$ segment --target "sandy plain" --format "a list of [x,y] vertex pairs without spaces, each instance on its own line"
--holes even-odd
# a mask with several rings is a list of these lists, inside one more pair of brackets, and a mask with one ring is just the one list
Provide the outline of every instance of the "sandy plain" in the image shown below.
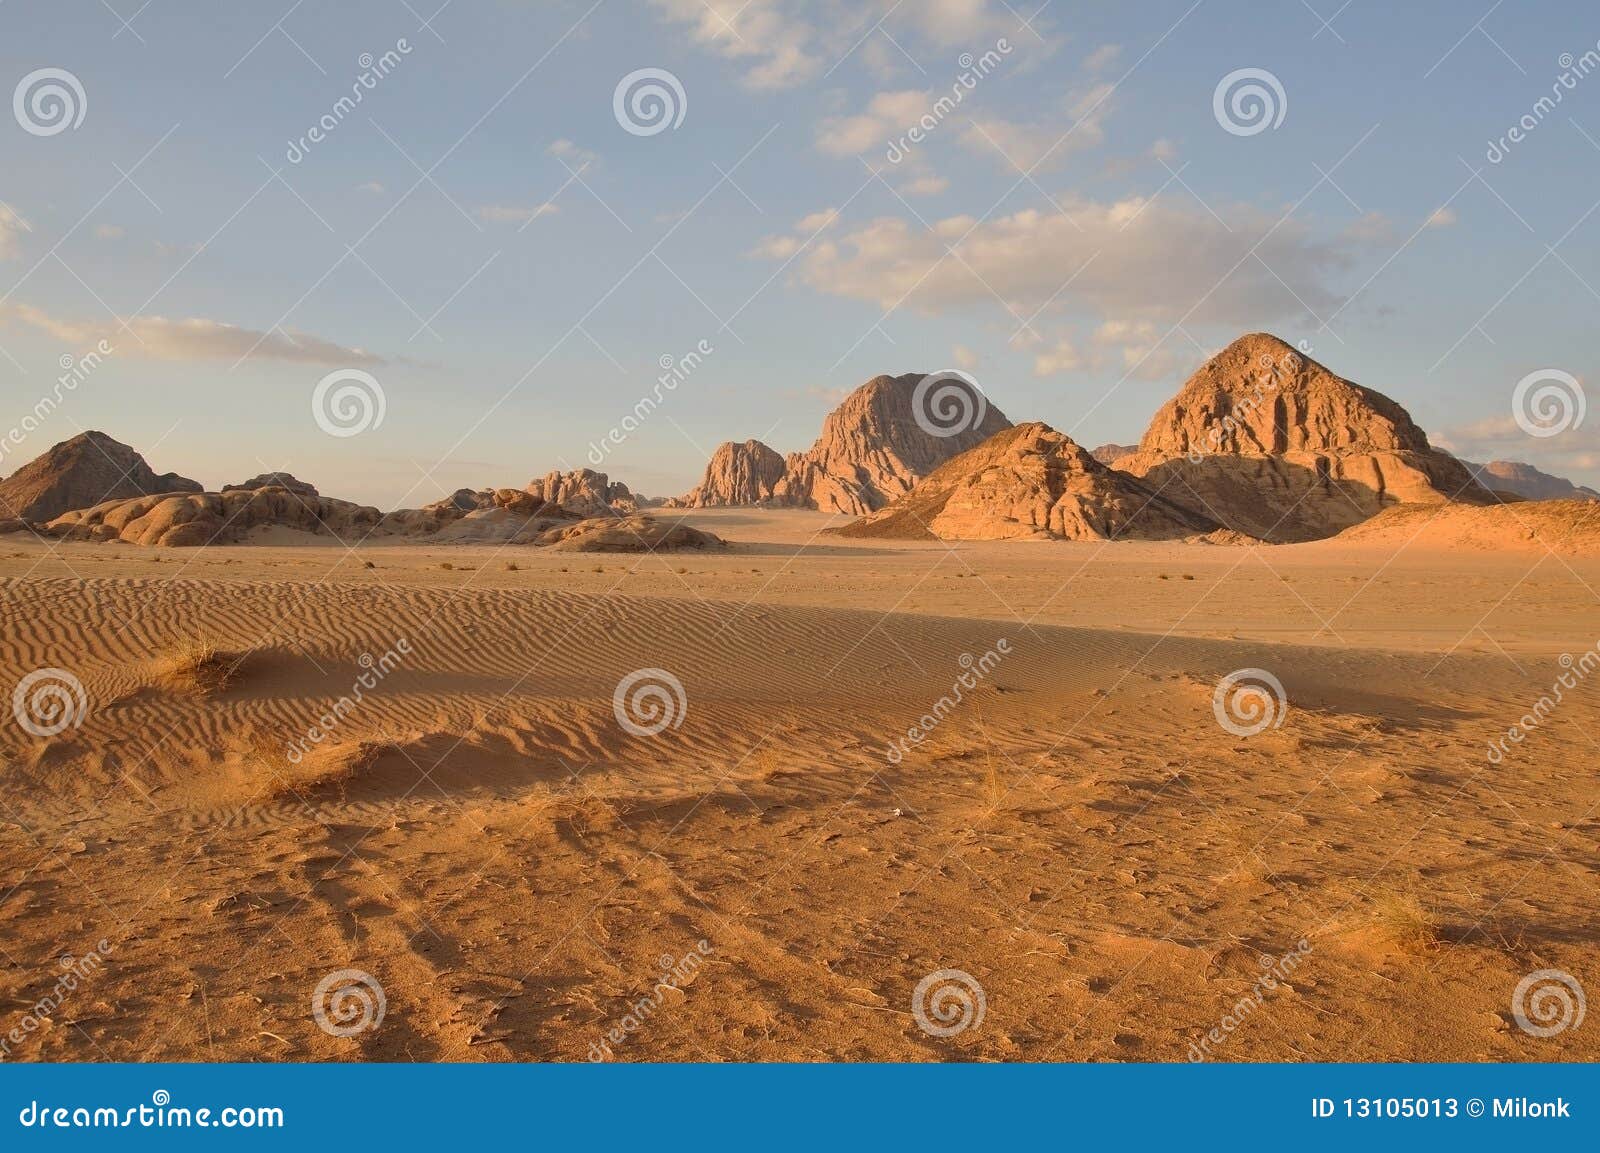
[[[68,670],[85,688],[81,724],[48,738],[0,725],[0,1034],[9,1060],[1188,1060],[1595,1060],[1600,1040],[1592,1025],[1538,1038],[1517,1025],[1512,999],[1529,973],[1557,969],[1600,989],[1600,792],[1595,786],[1600,677],[1582,679],[1496,763],[1488,751],[1600,637],[1600,560],[1543,548],[1440,547],[1408,529],[1303,545],[860,542],[827,536],[821,514],[728,509],[685,518],[734,542],[725,554],[579,555],[514,546],[341,545],[282,537],[196,551],[0,540],[0,685],[46,667]],[[312,1011],[319,983],[342,969],[368,973],[384,993],[382,1023],[346,1037],[321,1029]],[[649,667],[669,670],[684,686],[675,728],[634,736],[612,706],[619,679]],[[1286,700],[1265,730],[1241,736],[1218,721],[1216,684],[1243,668],[1271,671]],[[919,982],[958,969],[982,990],[982,1012],[944,1037],[914,1013]],[[984,655],[998,652],[972,690],[896,758],[889,751]],[[385,674],[319,741],[304,738],[369,669],[363,654]],[[46,1018],[32,1011],[100,941],[103,955]]]

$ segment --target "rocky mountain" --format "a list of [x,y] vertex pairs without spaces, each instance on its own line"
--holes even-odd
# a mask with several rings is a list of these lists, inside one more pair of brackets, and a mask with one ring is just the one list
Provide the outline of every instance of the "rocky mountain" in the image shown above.
[[779,485],[785,478],[786,465],[784,457],[762,442],[753,439],[742,442],[725,442],[716,449],[707,465],[701,484],[674,503],[684,507],[701,508],[761,505],[774,502]]
[[156,474],[137,451],[99,431],[88,431],[57,444],[0,483],[0,518],[42,523],[73,509],[82,509],[105,501],[163,493],[200,492],[202,485],[174,473]]
[[1247,535],[1273,541],[1310,540],[1332,535],[1395,504],[1482,503],[1490,499],[1463,464],[1449,454],[1431,447],[1426,436],[1399,404],[1379,393],[1339,377],[1276,337],[1258,333],[1239,338],[1201,367],[1153,419],[1136,451],[1115,462],[1115,467],[1143,478],[1152,488]]
[[919,479],[944,462],[1011,425],[1009,420],[965,379],[948,373],[875,377],[859,387],[825,418],[821,434],[809,450],[784,457],[779,476],[774,451],[759,441],[723,444],[713,456],[701,485],[674,504],[690,507],[713,507],[738,504],[771,504],[861,515],[877,510],[910,490]]
[[1552,500],[1573,499],[1593,501],[1600,500],[1600,492],[1585,486],[1576,485],[1568,479],[1552,475],[1524,462],[1492,461],[1482,464],[1462,461],[1465,466],[1485,489],[1498,493],[1508,493],[1526,500]]
[[879,512],[856,521],[838,531],[845,536],[912,539],[975,540],[1026,538],[1084,540],[1119,539],[1172,539],[1209,533],[1221,527],[1216,521],[1181,506],[1131,476],[1106,467],[1068,437],[1040,422],[1007,428],[935,469],[907,494]]

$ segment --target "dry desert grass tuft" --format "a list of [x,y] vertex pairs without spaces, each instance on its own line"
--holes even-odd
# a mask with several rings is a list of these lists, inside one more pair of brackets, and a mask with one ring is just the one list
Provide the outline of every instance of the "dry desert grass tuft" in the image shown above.
[[154,666],[157,679],[169,687],[191,692],[201,696],[211,696],[225,691],[236,679],[244,656],[220,650],[210,641],[200,636],[190,636],[180,641],[156,660]]
[[1438,920],[1413,890],[1393,889],[1376,894],[1372,904],[1374,921],[1384,936],[1403,951],[1411,953],[1429,952],[1440,944]]

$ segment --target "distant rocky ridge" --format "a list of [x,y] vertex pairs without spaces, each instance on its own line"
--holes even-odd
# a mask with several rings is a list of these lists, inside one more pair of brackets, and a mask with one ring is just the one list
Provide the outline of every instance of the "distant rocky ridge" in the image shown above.
[[104,501],[163,493],[200,492],[201,484],[173,473],[156,474],[137,451],[102,432],[88,431],[57,444],[0,483],[0,521],[45,522],[69,511],[84,508]]
[[1125,445],[1114,443],[1106,443],[1091,449],[1090,453],[1100,464],[1112,465],[1119,459],[1137,451],[1138,445]]
[[1484,488],[1496,493],[1508,493],[1526,500],[1554,500],[1571,499],[1600,501],[1600,492],[1585,486],[1576,485],[1568,479],[1548,474],[1528,463],[1496,460],[1481,464],[1466,461],[1462,462]]
[[[350,544],[373,537],[425,536],[438,541],[524,543],[599,551],[651,551],[658,549],[721,547],[715,536],[639,514],[654,503],[591,469],[550,473],[521,489],[462,490],[424,508],[381,512],[377,508],[321,496],[315,486],[282,472],[265,473],[214,492],[203,492],[194,481],[154,475],[135,451],[100,434],[88,434],[55,447],[15,476],[13,489],[27,511],[53,508],[79,492],[110,491],[110,499],[84,498],[84,504],[52,515],[0,517],[0,531],[25,531],[71,541],[114,541],[145,546],[184,547],[242,542],[269,528],[335,537]],[[104,460],[114,461],[126,484],[106,482]]]
[[248,491],[271,487],[278,487],[299,495],[314,497],[320,495],[314,485],[299,480],[291,474],[284,472],[271,472],[258,475],[240,483],[222,486],[221,492]]
[[810,508],[859,516],[877,510],[907,492],[934,468],[1011,425],[1009,420],[971,385],[949,374],[877,376],[859,387],[825,418],[820,437],[808,451],[783,457],[761,441],[727,442],[715,451],[700,485],[672,505],[692,508],[761,505]]
[[1067,436],[1041,423],[1026,423],[1005,430],[938,467],[900,500],[839,530],[845,536],[911,539],[989,540],[1022,538],[1082,540],[1129,539],[1171,539],[1209,534],[1221,527],[1216,521],[1176,503],[1131,476],[1105,466]]
[[1116,461],[1114,467],[1140,477],[1170,498],[1204,512],[1231,529],[1272,542],[1316,539],[1334,534],[1395,504],[1484,503],[1492,498],[1451,454],[1431,448],[1426,436],[1399,404],[1379,393],[1339,377],[1284,342],[1268,334],[1250,334],[1235,341],[1200,368],[1154,418],[1136,451]]
[[[812,449],[784,457],[756,440],[719,446],[700,484],[671,507],[800,507],[855,514],[846,535],[954,539],[1171,539],[1197,536],[1289,542],[1329,537],[1400,505],[1482,507],[1513,499],[1600,501],[1600,494],[1517,462],[1470,463],[1434,448],[1403,407],[1382,394],[1339,377],[1274,336],[1253,333],[1237,340],[1202,366],[1158,412],[1137,446],[1103,444],[1091,452],[1045,424],[1014,426],[969,383],[953,374],[877,376],[857,389],[828,416]],[[550,472],[520,488],[462,489],[423,508],[389,511],[330,498],[287,472],[267,472],[210,493],[178,474],[156,474],[137,452],[100,432],[89,432],[60,443],[0,483],[0,532],[24,530],[67,539],[176,546],[258,539],[257,530],[282,529],[351,539],[405,535],[446,542],[509,542],[592,549],[713,547],[676,521],[641,515],[658,504],[590,469]]]

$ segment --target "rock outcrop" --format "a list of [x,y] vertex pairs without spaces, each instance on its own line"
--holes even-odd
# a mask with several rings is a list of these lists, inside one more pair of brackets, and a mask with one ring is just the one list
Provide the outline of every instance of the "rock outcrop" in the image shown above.
[[671,520],[649,516],[637,515],[625,517],[604,517],[584,520],[574,524],[550,528],[539,535],[534,543],[560,551],[632,553],[717,549],[725,548],[725,542],[714,535]]
[[682,507],[705,508],[765,505],[774,502],[779,484],[785,479],[786,458],[765,444],[754,439],[743,442],[725,442],[716,449],[707,465],[701,484],[674,503]]
[[586,468],[565,472],[553,471],[528,483],[525,491],[538,500],[561,507],[582,517],[600,517],[613,514],[627,514],[638,510],[639,501],[625,484],[609,482],[608,475]]
[[1096,447],[1089,452],[1099,462],[1106,465],[1113,465],[1118,460],[1138,450],[1138,445],[1125,445],[1114,443],[1107,443]]
[[54,446],[0,483],[0,519],[14,519],[27,522],[46,522],[72,510],[87,508],[102,502],[165,493],[198,493],[202,485],[174,473],[156,474],[137,451],[99,431],[87,431]]
[[1491,461],[1484,464],[1462,461],[1465,466],[1485,489],[1497,494],[1507,493],[1525,500],[1571,500],[1600,501],[1600,492],[1588,487],[1577,485],[1565,478],[1546,473],[1532,465],[1523,462]]
[[71,540],[114,541],[146,546],[183,547],[239,542],[256,529],[275,527],[356,539],[379,527],[386,518],[375,508],[323,497],[308,497],[277,486],[253,490],[235,489],[227,492],[156,495],[111,501],[64,514],[43,526],[46,533]]
[[236,484],[224,485],[220,491],[224,493],[235,491],[252,491],[265,488],[280,488],[300,496],[315,497],[320,494],[314,485],[299,480],[290,473],[282,472],[271,472],[261,474]]
[[499,488],[457,490],[449,496],[426,506],[429,511],[467,513],[492,510],[506,510],[515,515],[565,517],[628,516],[656,503],[633,492],[623,482],[610,482],[606,475],[586,468],[567,472],[554,471],[532,481],[523,489]]
[[1459,460],[1430,446],[1426,436],[1400,405],[1383,395],[1339,377],[1279,339],[1267,334],[1250,334],[1235,341],[1200,368],[1153,419],[1137,451],[1115,462],[1115,467],[1143,478],[1152,489],[1223,522],[1230,529],[1277,543],[1328,537],[1395,504],[1482,503],[1490,499]]
[[1123,539],[1172,539],[1207,534],[1220,528],[1219,523],[1172,501],[1131,476],[1106,467],[1068,437],[1042,423],[1027,423],[1007,429],[935,469],[907,494],[883,510],[838,530],[845,536],[909,539],[984,540],[1024,538],[1082,540]]
[[[1011,425],[1009,420],[971,384],[951,374],[914,374],[877,376],[859,387],[825,418],[821,434],[810,450],[785,457],[781,476],[777,474],[773,451],[757,441],[723,444],[712,458],[701,486],[675,503],[692,508],[741,503],[805,507],[860,516],[881,508],[905,493],[937,466]],[[741,499],[754,492],[758,499]]]

